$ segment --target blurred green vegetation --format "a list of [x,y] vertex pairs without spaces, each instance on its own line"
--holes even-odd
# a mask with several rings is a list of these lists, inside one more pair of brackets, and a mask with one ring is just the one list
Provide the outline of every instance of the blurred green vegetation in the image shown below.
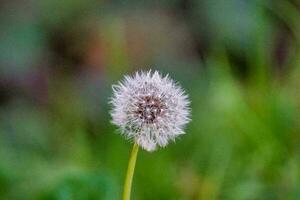
[[130,142],[124,140],[110,123],[108,100],[111,94],[111,84],[115,83],[125,74],[144,69],[157,69],[179,81],[187,91],[192,102],[192,122],[187,126],[186,134],[170,145],[153,153],[140,151],[133,186],[133,199],[144,200],[212,200],[216,199],[235,200],[300,200],[300,91],[300,2],[296,0],[250,0],[215,0],[117,1],[71,0],[63,1],[54,0],[26,1],[15,0],[0,2],[0,184],[0,199],[21,200],[92,200],[96,199],[111,200],[120,199],[131,146]]

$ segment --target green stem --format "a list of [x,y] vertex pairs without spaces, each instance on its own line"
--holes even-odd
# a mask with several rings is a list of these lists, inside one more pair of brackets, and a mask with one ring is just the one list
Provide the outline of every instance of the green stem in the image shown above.
[[136,143],[133,146],[131,154],[129,161],[126,177],[124,185],[123,196],[122,200],[130,200],[131,190],[132,185],[132,181],[134,173],[136,161],[139,147],[138,146]]

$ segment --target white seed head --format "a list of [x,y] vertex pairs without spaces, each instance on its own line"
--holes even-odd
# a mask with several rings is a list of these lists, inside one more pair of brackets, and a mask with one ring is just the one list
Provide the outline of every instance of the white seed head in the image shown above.
[[152,73],[151,70],[147,72],[136,72],[134,76],[125,76],[124,80],[113,86],[113,96],[111,100],[112,108],[111,113],[112,119],[112,123],[119,126],[121,132],[126,138],[133,139],[139,146],[148,151],[152,151],[156,150],[158,146],[163,147],[167,145],[170,140],[174,140],[177,136],[185,133],[183,129],[190,120],[190,110],[188,97],[183,90],[177,83],[170,79],[168,75],[163,77],[160,73],[156,71]]

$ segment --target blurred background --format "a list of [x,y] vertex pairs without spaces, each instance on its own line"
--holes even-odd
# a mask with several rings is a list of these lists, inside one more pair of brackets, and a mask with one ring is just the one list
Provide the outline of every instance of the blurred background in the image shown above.
[[19,200],[117,200],[121,198],[125,173],[132,144],[121,137],[110,121],[108,99],[112,94],[111,85],[121,79],[124,74],[130,74],[137,70],[155,69],[168,74],[185,88],[192,102],[192,122],[187,126],[186,134],[166,148],[152,153],[140,151],[133,185],[132,199],[143,200],[293,200],[300,199],[300,51],[300,0],[174,0],[152,1],[122,0],[110,1],[82,0],[27,0],[1,0],[0,8],[0,199]]

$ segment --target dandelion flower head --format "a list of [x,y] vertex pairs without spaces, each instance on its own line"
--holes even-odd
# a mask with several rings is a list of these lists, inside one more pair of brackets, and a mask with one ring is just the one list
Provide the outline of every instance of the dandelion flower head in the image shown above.
[[134,76],[125,76],[124,80],[113,86],[113,96],[111,100],[112,108],[111,113],[112,119],[112,123],[118,126],[122,134],[127,138],[131,139],[144,149],[148,151],[153,151],[157,149],[157,147],[165,147],[170,141],[174,141],[176,137],[185,133],[184,129],[186,125],[190,120],[189,100],[183,89],[167,75],[163,76],[157,71],[152,72],[151,70],[147,72],[136,72]]

